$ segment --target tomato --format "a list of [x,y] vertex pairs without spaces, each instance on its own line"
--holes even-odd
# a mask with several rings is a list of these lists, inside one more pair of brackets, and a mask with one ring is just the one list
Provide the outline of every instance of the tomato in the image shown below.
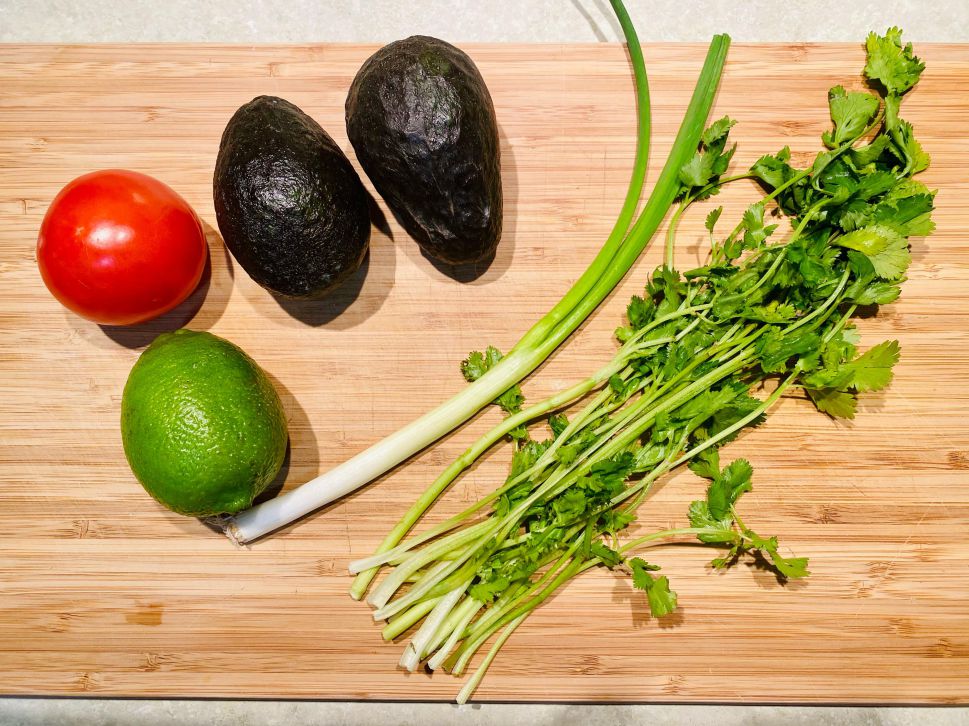
[[68,183],[54,199],[43,221],[38,238],[37,257],[41,275],[48,289],[65,306],[84,317],[103,324],[124,325],[142,322],[171,310],[188,297],[200,281],[207,257],[207,247],[201,223],[192,208],[171,188],[150,176],[126,170],[105,170],[86,174]]

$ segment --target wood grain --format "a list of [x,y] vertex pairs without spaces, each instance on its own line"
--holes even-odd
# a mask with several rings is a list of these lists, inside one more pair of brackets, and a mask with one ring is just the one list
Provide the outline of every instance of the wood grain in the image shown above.
[[[281,306],[229,260],[215,229],[210,180],[222,127],[236,107],[261,93],[282,95],[316,118],[347,149],[342,106],[350,79],[373,46],[3,46],[0,53],[0,693],[449,700],[461,684],[447,675],[407,675],[396,668],[400,645],[383,643],[366,607],[347,598],[346,562],[369,552],[420,489],[498,415],[490,410],[378,483],[243,551],[198,522],[166,512],[145,495],[126,467],[117,430],[120,395],[130,365],[156,333],[182,325],[213,331],[239,344],[274,376],[291,421],[292,454],[284,486],[293,487],[399,427],[462,385],[457,365],[467,351],[490,343],[506,349],[579,275],[606,235],[620,204],[634,152],[634,111],[629,68],[621,46],[476,46],[469,48],[490,85],[500,120],[507,216],[498,258],[474,282],[456,283],[429,263],[395,223],[375,235],[367,269],[324,303]],[[782,588],[771,574],[745,565],[720,575],[704,567],[710,553],[694,547],[671,547],[655,552],[678,592],[682,610],[667,622],[651,620],[626,580],[603,571],[582,576],[543,607],[511,638],[477,695],[485,700],[955,703],[969,701],[969,205],[969,46],[920,46],[929,69],[904,108],[934,162],[923,180],[938,191],[937,234],[913,242],[914,261],[902,300],[861,323],[866,344],[897,336],[904,351],[891,389],[865,398],[854,423],[833,423],[799,400],[783,400],[766,424],[729,447],[755,464],[755,489],[744,501],[745,518],[811,561],[811,579]],[[83,172],[113,166],[154,174],[184,195],[207,223],[212,275],[188,303],[159,321],[129,330],[104,329],[65,312],[42,286],[34,258],[35,235],[49,202],[64,183]],[[857,45],[764,45],[732,48],[715,112],[738,118],[736,169],[788,143],[800,163],[814,156],[827,121],[825,93],[835,82],[857,87],[864,55]],[[661,257],[659,245],[645,255],[619,290],[525,387],[529,396],[548,394],[608,361],[625,302]],[[653,180],[672,138],[705,50],[699,45],[657,45],[646,48],[654,105]],[[681,522],[703,483],[683,473],[671,479],[642,509],[642,528]],[[440,518],[493,487],[502,477],[510,453],[502,446],[459,481],[433,516]],[[684,266],[702,259],[702,213],[684,223],[679,258]],[[728,217],[738,214],[755,190],[741,185],[721,197]]]

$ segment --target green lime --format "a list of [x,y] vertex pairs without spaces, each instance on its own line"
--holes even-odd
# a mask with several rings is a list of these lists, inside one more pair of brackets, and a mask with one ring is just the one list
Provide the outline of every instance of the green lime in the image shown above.
[[151,496],[175,512],[196,517],[235,513],[252,505],[253,500],[274,480],[283,463],[287,442],[287,425],[279,397],[263,370],[237,346],[213,334],[182,329],[160,335],[143,353],[130,372],[122,397],[121,428],[125,455],[134,474]]

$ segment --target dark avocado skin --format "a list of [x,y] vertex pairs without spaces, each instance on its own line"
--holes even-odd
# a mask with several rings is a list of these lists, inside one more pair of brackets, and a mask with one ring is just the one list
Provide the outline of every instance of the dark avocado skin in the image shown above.
[[370,228],[368,196],[358,176],[345,155],[325,131],[295,105],[278,97],[260,96],[236,110],[223,133],[214,174],[214,203],[219,229],[230,252],[251,277],[263,287],[284,297],[313,298],[326,294],[359,267],[369,246]]
[[502,230],[502,203],[498,128],[492,100],[478,69],[464,52],[445,42],[428,36],[415,36],[385,46],[365,62],[353,80],[346,103],[347,134],[364,170],[399,221],[427,255],[444,263],[459,264],[490,259],[494,255]]

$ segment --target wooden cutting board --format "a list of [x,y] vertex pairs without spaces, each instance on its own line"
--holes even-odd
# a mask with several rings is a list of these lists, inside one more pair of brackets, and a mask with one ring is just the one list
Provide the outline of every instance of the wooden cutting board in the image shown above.
[[[371,46],[4,46],[0,53],[0,694],[24,694],[445,700],[454,697],[461,682],[447,675],[408,675],[395,668],[401,645],[383,643],[367,607],[348,598],[347,560],[369,553],[422,487],[498,416],[490,410],[379,482],[244,550],[198,522],[163,510],[144,493],[126,467],[118,430],[121,389],[138,354],[159,332],[184,325],[228,337],[247,351],[274,377],[291,422],[291,457],[283,476],[289,489],[393,431],[463,385],[457,364],[468,351],[491,343],[505,349],[567,289],[602,243],[621,202],[634,151],[634,107],[629,67],[621,46],[469,46],[492,91],[501,127],[506,213],[504,237],[496,261],[473,281],[457,283],[427,261],[396,224],[374,233],[368,267],[323,303],[279,304],[229,259],[215,226],[210,184],[221,131],[233,110],[259,93],[282,95],[316,118],[348,150],[342,115],[346,89]],[[919,46],[929,70],[903,108],[934,162],[923,181],[938,190],[937,233],[913,242],[914,263],[901,300],[861,323],[866,344],[897,336],[904,351],[890,390],[865,397],[854,423],[829,421],[803,400],[783,400],[765,425],[730,446],[730,456],[748,456],[755,467],[755,490],[743,500],[745,519],[812,562],[809,580],[782,587],[770,573],[745,565],[714,574],[706,548],[675,546],[653,551],[679,594],[681,610],[661,622],[651,619],[626,578],[606,571],[588,573],[565,588],[515,633],[477,693],[483,700],[952,703],[969,701],[969,390],[969,46]],[[58,305],[40,282],[33,247],[46,206],[64,183],[86,171],[114,166],[155,174],[185,196],[206,223],[212,274],[190,301],[160,321],[128,329],[106,329],[78,318]],[[835,83],[860,86],[861,45],[757,45],[732,48],[715,112],[737,118],[735,169],[788,143],[798,164],[812,159],[827,121],[826,90]],[[543,398],[608,361],[626,302],[661,258],[659,244],[642,258],[622,287],[525,387],[526,395]],[[650,179],[654,180],[686,104],[705,49],[697,44],[647,47],[655,127]],[[673,477],[641,510],[641,527],[679,525],[704,484],[687,472]],[[460,480],[433,515],[439,520],[502,481],[510,453],[503,445]],[[698,264],[705,243],[700,209],[684,223],[677,258],[684,267]],[[756,191],[745,181],[720,197],[734,220]]]

